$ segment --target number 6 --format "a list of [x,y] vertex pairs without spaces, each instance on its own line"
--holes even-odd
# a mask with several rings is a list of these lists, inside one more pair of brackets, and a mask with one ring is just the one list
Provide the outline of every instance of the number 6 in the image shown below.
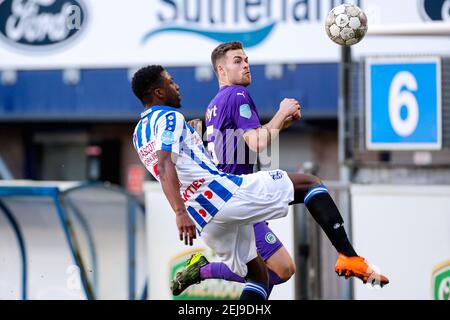
[[[419,119],[419,109],[417,99],[412,92],[417,91],[418,87],[416,79],[412,73],[405,71],[403,71],[396,74],[390,85],[389,100],[389,115],[390,121],[395,132],[402,137],[410,136],[416,129]],[[400,112],[403,105],[408,110],[406,119],[401,119]],[[401,91],[402,87],[406,87],[408,90]]]

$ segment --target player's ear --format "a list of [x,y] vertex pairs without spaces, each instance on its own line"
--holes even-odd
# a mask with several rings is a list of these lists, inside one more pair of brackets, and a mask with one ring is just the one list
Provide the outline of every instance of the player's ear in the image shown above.
[[165,96],[165,92],[163,88],[155,88],[153,92],[154,96],[159,99],[163,99]]
[[225,73],[225,70],[222,64],[218,63],[220,64],[217,64],[216,69],[217,69],[217,73],[218,75],[222,75],[222,77]]

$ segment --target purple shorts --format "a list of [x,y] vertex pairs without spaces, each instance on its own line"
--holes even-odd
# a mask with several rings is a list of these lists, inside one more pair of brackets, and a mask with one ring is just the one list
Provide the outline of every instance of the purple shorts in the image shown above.
[[283,246],[281,242],[275,235],[269,227],[266,222],[260,222],[255,224],[254,225],[254,230],[256,243],[257,251],[264,261],[270,258],[277,250]]

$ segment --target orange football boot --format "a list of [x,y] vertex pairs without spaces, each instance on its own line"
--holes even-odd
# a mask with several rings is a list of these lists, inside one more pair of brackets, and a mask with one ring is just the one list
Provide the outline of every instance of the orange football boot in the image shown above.
[[360,279],[365,283],[369,282],[373,285],[379,284],[382,287],[390,282],[389,281],[388,278],[378,273],[371,268],[367,263],[364,258],[359,256],[349,257],[340,253],[336,262],[335,269],[336,273],[340,276],[345,276],[346,280],[347,279],[352,276],[354,276]]

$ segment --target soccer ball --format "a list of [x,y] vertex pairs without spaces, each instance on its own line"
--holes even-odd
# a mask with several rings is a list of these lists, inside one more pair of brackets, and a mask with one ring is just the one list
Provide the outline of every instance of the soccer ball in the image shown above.
[[342,4],[332,9],[328,14],[325,23],[326,32],[329,38],[337,44],[349,46],[353,45],[361,41],[364,37],[367,31],[367,16],[360,8],[352,4]]

